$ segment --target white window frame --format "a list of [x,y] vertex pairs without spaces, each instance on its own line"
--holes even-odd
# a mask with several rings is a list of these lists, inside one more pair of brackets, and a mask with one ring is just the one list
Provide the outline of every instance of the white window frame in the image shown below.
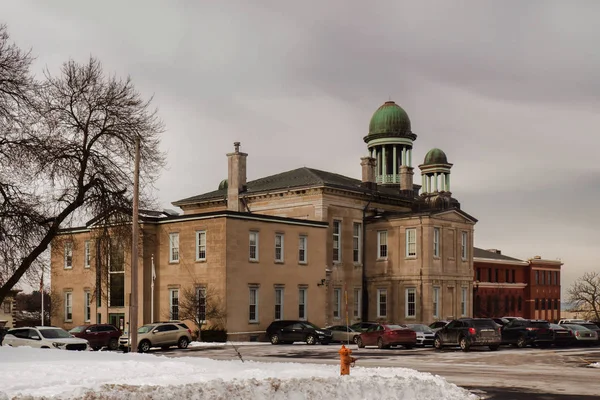
[[[206,287],[202,286],[200,286],[196,288],[196,303],[197,301],[196,311],[198,315],[198,321],[203,325],[206,321],[206,313],[207,295],[207,291]],[[200,302],[202,298],[203,302],[204,314],[204,318],[201,318],[200,312],[201,306]]]
[[196,261],[206,261],[207,251],[207,234],[206,230],[200,230],[196,232],[196,248],[195,255]]
[[461,258],[463,261],[467,260],[468,256],[467,248],[468,234],[466,231],[462,231],[461,234]]
[[84,291],[84,322],[90,322],[91,320],[91,293],[89,290],[85,290],[87,291]]
[[90,240],[86,240],[84,243],[84,268],[90,268],[91,256],[91,251],[90,253],[91,242]]
[[180,256],[179,249],[179,233],[177,232],[172,232],[174,233],[169,233],[169,263],[179,263]]
[[384,231],[378,231],[377,234],[377,258],[380,259],[387,259],[388,251],[388,247],[387,240],[388,236],[387,234],[387,230],[382,230]]
[[275,288],[275,305],[274,314],[275,312],[274,319],[277,320],[282,320],[284,315],[284,288],[280,287],[276,287],[278,288]]
[[[333,219],[333,235],[332,233],[333,240],[332,247],[333,251],[332,254],[334,263],[342,263],[342,245],[341,240],[342,224],[342,220]],[[337,229],[337,234],[336,232]]]
[[433,301],[433,310],[432,315],[433,313],[433,318],[439,318],[440,314],[439,309],[440,304],[439,299],[440,291],[440,287],[433,287],[432,299]]
[[361,318],[362,310],[362,288],[355,288],[354,291],[354,304],[353,317],[356,319]]
[[[259,288],[254,286],[249,288],[249,296],[248,321],[251,323],[258,323],[259,319]],[[254,311],[254,317],[251,316]]]
[[[406,288],[405,291],[405,317],[408,318],[412,319],[416,318],[416,313],[417,307],[416,309],[417,301],[416,292],[416,288]],[[412,314],[410,308],[411,303],[413,305],[413,309]],[[414,300],[410,301],[411,293],[413,299]]]
[[342,293],[340,288],[335,288],[333,292],[333,318],[336,319],[340,319],[341,317],[341,306],[342,298],[341,293]]
[[[275,262],[279,262],[283,263],[284,261],[284,234],[280,233],[276,233],[278,234],[275,234]],[[280,243],[278,245],[278,238]],[[279,249],[279,255],[277,254]]]
[[[250,262],[251,261],[259,261],[259,232],[255,231],[250,231],[249,234],[249,253],[248,253]],[[254,251],[254,256],[252,253],[253,249]]]
[[298,260],[299,264],[307,264],[308,255],[307,250],[307,245],[308,237],[305,235],[300,235],[299,238],[299,243]]
[[179,318],[179,289],[169,289],[169,317],[171,321],[180,319]]
[[439,258],[440,256],[440,235],[441,231],[439,227],[434,227],[433,236],[433,257]]
[[298,319],[303,321],[307,320],[307,288],[299,288],[298,295],[299,295],[298,300]]
[[[405,236],[406,240],[406,258],[416,258],[417,256],[417,241],[416,228],[406,228]],[[411,250],[411,245],[415,247]]]
[[71,322],[73,319],[73,293],[71,292],[65,292],[65,309],[64,307],[65,315],[65,322]]
[[[377,289],[377,317],[380,318],[387,318],[387,308],[388,302],[387,289]],[[385,305],[385,313],[382,313],[382,305]],[[382,297],[383,296],[385,301],[382,302]]]
[[66,241],[64,247],[64,269],[72,269],[73,265],[73,242],[71,241]]
[[462,286],[461,291],[461,316],[463,317],[467,316],[467,312],[468,292],[468,288]]
[[362,264],[362,224],[354,221],[353,226],[353,260],[355,264]]

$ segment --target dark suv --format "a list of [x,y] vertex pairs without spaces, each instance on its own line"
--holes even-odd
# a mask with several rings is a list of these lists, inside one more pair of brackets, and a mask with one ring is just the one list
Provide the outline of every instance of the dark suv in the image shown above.
[[467,351],[473,346],[487,346],[493,351],[497,350],[501,343],[501,336],[500,329],[496,323],[490,318],[461,318],[450,322],[435,333],[434,346],[438,350],[445,346],[460,346],[463,351]]
[[273,321],[266,330],[267,336],[272,344],[282,344],[303,341],[308,344],[312,345],[318,342],[322,344],[329,344],[332,340],[332,333],[330,330],[320,328],[313,324],[307,321],[289,320]]
[[117,350],[119,346],[119,338],[122,334],[120,330],[114,326],[109,324],[91,324],[89,325],[81,325],[73,328],[68,332],[76,337],[88,340],[91,348],[97,350],[106,347],[111,350]]
[[554,342],[554,331],[552,330],[548,321],[544,320],[515,319],[503,327],[502,332],[502,342],[505,344],[510,344],[522,348],[532,344],[540,347],[548,347]]

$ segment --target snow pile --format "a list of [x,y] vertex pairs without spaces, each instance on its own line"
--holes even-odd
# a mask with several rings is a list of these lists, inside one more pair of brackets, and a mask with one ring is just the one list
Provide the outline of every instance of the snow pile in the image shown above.
[[73,352],[49,349],[14,348],[3,346],[0,350],[0,400],[39,397],[101,399],[154,399],[177,398],[214,399],[368,399],[473,400],[478,397],[438,376],[403,368],[353,368],[350,376],[339,377],[339,366],[314,364],[220,361],[197,357],[171,358],[146,354],[103,352]]
[[[196,348],[197,347],[218,347],[231,346],[232,342],[203,342],[193,341],[188,344],[188,347]],[[250,345],[254,346],[259,345],[271,345],[271,342],[233,342],[236,347],[241,346],[245,346]]]
[[598,362],[590,364],[589,363],[588,367],[596,368],[600,368],[600,363]]

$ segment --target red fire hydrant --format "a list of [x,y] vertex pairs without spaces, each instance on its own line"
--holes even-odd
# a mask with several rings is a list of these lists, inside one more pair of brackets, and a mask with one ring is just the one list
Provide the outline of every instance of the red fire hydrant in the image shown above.
[[339,349],[340,359],[341,375],[350,375],[350,367],[354,367],[354,364],[358,359],[350,356],[352,352],[349,348],[346,348],[343,344],[340,350]]

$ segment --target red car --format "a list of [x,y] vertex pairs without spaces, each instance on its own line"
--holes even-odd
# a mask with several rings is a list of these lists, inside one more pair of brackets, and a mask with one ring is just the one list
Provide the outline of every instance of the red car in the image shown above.
[[357,343],[359,348],[363,348],[366,346],[376,346],[381,349],[389,348],[392,346],[403,345],[407,350],[412,348],[417,344],[416,332],[408,328],[393,324],[375,324],[370,326],[367,331],[360,334]]
[[121,331],[112,325],[108,324],[93,324],[89,325],[84,325],[78,326],[70,330],[69,333],[73,336],[88,340],[91,348],[95,350],[99,350],[103,347],[106,347],[111,350],[117,350],[119,346],[119,338],[121,335]]

